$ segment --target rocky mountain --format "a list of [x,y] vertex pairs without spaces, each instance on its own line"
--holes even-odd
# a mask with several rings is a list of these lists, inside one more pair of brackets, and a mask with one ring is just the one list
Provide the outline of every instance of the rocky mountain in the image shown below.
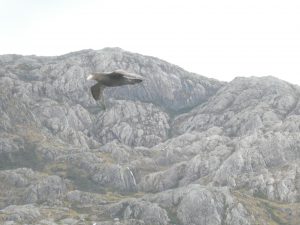
[[[300,87],[272,77],[239,77],[228,83],[219,81],[188,72],[179,67],[153,57],[127,52],[118,48],[108,48],[100,50],[85,50],[55,57],[0,55],[0,224],[11,225],[29,224],[42,225],[72,224],[123,225],[207,225],[300,224]],[[88,73],[98,71],[109,71],[120,68],[140,74],[146,79],[140,85],[111,88],[104,91],[106,110],[102,109],[92,98],[89,89],[93,82],[86,80]]]

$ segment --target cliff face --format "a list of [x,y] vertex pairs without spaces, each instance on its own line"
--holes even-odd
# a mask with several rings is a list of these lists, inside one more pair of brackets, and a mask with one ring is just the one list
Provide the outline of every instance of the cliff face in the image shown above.
[[[300,88],[272,77],[236,78],[228,84],[187,72],[176,66],[155,58],[127,52],[120,49],[107,48],[99,51],[86,50],[56,57],[47,57],[8,55],[0,56],[0,189],[0,223],[9,224],[134,224],[138,225],[203,224],[296,224],[300,219]],[[103,110],[92,98],[88,88],[94,83],[86,80],[87,74],[94,71],[108,71],[121,68],[142,75],[146,80],[139,85],[106,89],[104,93],[107,109]]]

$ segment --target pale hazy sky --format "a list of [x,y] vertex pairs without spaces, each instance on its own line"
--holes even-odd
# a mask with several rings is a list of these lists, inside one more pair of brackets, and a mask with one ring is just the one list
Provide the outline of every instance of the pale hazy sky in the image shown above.
[[257,76],[272,75],[300,85],[300,0],[184,0],[180,1],[174,0],[51,0],[0,0],[0,54],[14,53],[27,55],[31,54],[40,55],[59,55],[74,51],[85,49],[101,49],[105,47],[120,47],[125,50],[157,57],[178,65],[189,71],[194,72],[221,80],[230,80],[237,76]]

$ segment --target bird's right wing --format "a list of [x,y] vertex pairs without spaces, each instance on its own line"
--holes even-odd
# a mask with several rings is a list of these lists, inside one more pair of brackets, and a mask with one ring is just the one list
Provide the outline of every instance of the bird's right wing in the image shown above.
[[102,96],[102,91],[103,93],[104,86],[99,83],[96,84],[91,87],[91,91],[92,95],[95,100],[99,100]]
[[109,75],[117,77],[123,77],[131,79],[143,79],[143,77],[137,74],[128,72],[121,69],[117,69],[119,70],[116,70]]

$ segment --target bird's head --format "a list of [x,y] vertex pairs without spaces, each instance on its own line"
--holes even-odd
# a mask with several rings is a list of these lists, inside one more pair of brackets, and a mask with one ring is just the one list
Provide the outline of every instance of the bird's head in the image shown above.
[[94,80],[95,79],[94,75],[90,74],[89,76],[88,74],[87,80]]

